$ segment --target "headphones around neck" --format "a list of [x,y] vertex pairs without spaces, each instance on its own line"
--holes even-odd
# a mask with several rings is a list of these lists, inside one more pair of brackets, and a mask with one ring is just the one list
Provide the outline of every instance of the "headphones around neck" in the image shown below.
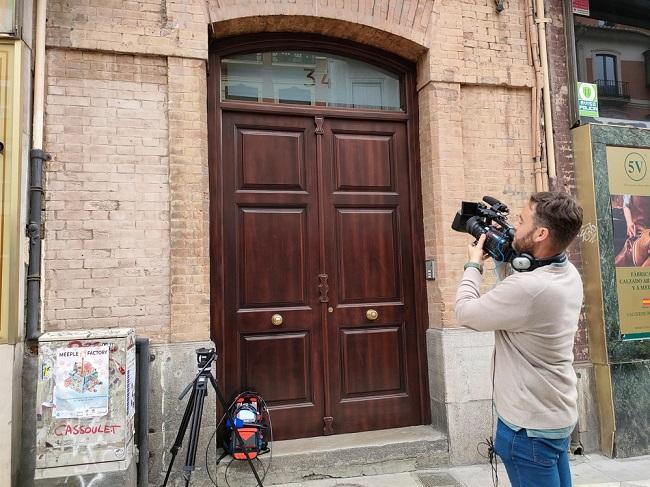
[[533,256],[527,253],[515,254],[515,257],[511,261],[512,268],[516,271],[521,272],[528,272],[544,266],[556,263],[563,263],[567,261],[567,257],[565,252],[561,253],[551,257],[543,259],[537,259]]

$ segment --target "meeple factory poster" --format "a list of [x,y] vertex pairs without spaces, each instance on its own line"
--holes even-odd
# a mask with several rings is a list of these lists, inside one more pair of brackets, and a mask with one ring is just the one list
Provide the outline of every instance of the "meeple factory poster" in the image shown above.
[[56,360],[53,416],[57,418],[76,418],[99,417],[108,414],[109,382],[109,345],[104,346],[64,348],[58,350]]

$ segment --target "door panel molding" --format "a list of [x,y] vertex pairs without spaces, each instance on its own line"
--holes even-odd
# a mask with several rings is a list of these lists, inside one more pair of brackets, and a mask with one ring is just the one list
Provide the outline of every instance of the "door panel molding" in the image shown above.
[[[238,310],[243,309],[308,305],[307,293],[309,286],[307,235],[307,208],[272,208],[264,207],[260,208],[240,206],[236,232],[239,240],[239,252],[243,257],[239,263],[238,276]],[[285,300],[279,300],[278,279],[282,279]]]
[[[399,239],[399,216],[395,208],[358,208],[348,207],[342,208],[336,207],[335,230],[337,238],[336,254],[344,257],[337,260],[338,274],[338,304],[347,304],[363,302],[394,302],[403,299],[401,260],[401,245]],[[384,264],[381,268],[373,267],[373,262],[380,262]],[[342,250],[352,247],[349,253]],[[361,272],[366,268],[366,273]]]
[[[238,172],[239,180],[237,186],[238,190],[265,190],[269,191],[282,190],[305,191],[305,165],[303,145],[303,132],[277,131],[258,129],[243,129],[238,131],[238,140],[237,145],[241,158],[235,158],[235,162],[239,168]],[[268,163],[268,159],[263,157],[266,151],[275,150],[282,152],[288,153],[292,148],[295,153],[295,159],[285,159],[274,165]],[[266,164],[259,164],[260,159]]]
[[[393,396],[406,394],[405,356],[404,323],[388,323],[380,327],[374,326],[370,327],[366,324],[362,327],[342,328],[340,341],[342,362],[341,373],[341,402],[362,397],[376,399],[380,397],[389,395]],[[370,362],[373,356],[391,357],[390,361]],[[398,353],[383,353],[383,349],[392,349]],[[372,370],[372,374],[367,373]]]
[[[311,385],[309,381],[292,381],[296,376],[284,373],[288,369],[302,368],[302,377],[311,377],[311,363],[308,353],[311,347],[311,338],[309,333],[303,332],[295,333],[277,333],[262,335],[242,335],[242,358],[246,365],[240,382],[255,391],[263,390],[271,391],[264,396],[266,402],[274,406],[280,406],[295,405],[300,406],[313,405]],[[279,375],[284,376],[286,380],[279,382],[273,379]],[[276,357],[283,357],[283,362],[278,361]],[[246,374],[247,371],[254,371],[253,375]],[[290,359],[292,363],[287,363]]]
[[[395,176],[395,162],[392,135],[333,133],[334,152],[335,191],[345,192],[352,191],[395,192],[396,185]],[[364,185],[360,174],[368,179]],[[361,154],[373,154],[365,159],[361,155]]]

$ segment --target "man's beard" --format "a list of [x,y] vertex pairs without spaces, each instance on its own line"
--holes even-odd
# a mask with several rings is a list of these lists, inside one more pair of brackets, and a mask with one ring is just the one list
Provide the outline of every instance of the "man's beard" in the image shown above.
[[519,253],[526,253],[530,255],[534,255],[533,253],[535,245],[532,235],[535,230],[531,230],[525,235],[519,238],[515,238],[513,242],[513,248]]

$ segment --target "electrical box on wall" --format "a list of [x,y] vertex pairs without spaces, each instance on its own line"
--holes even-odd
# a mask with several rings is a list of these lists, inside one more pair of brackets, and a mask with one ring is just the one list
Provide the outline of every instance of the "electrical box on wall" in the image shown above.
[[426,260],[425,261],[425,276],[426,280],[435,280],[436,277],[435,272],[435,261],[432,259],[428,259]]
[[96,330],[47,332],[39,338],[39,354],[36,421],[36,479],[48,478],[87,472],[90,463],[94,469],[102,468],[106,471],[127,470],[134,458],[135,370],[136,349],[134,329],[122,328]]

